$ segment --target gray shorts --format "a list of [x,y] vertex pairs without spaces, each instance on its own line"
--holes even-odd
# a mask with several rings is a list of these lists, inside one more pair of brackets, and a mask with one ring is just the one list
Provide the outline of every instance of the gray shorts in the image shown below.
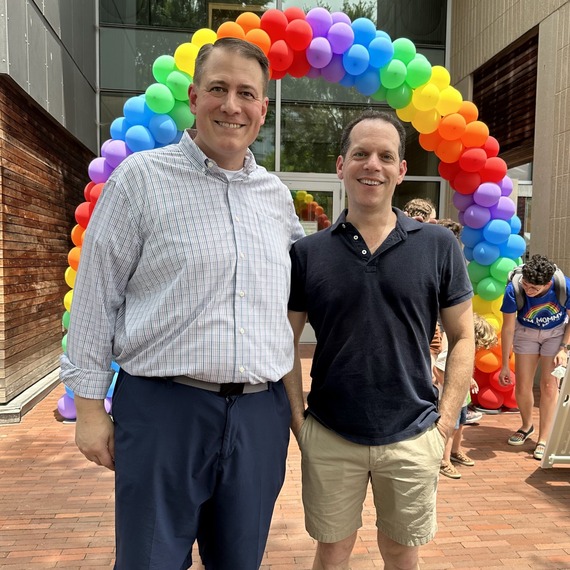
[[513,350],[515,354],[535,354],[543,356],[555,356],[559,351],[566,325],[565,323],[550,329],[536,329],[523,326],[517,320],[516,322],[513,343]]

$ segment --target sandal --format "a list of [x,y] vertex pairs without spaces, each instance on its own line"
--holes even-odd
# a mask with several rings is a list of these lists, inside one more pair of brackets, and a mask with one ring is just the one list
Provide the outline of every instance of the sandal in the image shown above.
[[523,445],[528,438],[534,433],[534,427],[532,424],[528,431],[525,432],[522,428],[516,431],[508,440],[508,444],[515,446]]
[[534,451],[533,455],[534,459],[538,460],[542,460],[544,456],[546,444],[545,442],[538,442]]
[[458,463],[465,466],[474,466],[475,462],[462,451],[460,450],[457,452],[453,452],[449,455],[452,462]]
[[442,460],[440,467],[440,474],[453,479],[461,479],[461,473],[454,467],[452,463],[448,463]]

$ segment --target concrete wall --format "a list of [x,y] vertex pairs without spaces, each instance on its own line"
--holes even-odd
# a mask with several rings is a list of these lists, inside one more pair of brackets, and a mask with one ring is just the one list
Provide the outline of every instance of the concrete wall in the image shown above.
[[97,152],[96,25],[96,0],[0,0],[0,72],[11,76],[15,82],[52,116],[93,152]]
[[450,63],[450,70],[453,84],[469,86],[471,74],[479,67],[534,27],[539,26],[539,43],[533,183],[531,253],[542,253],[555,261],[570,276],[570,33],[570,0],[452,0],[451,5],[452,13]]

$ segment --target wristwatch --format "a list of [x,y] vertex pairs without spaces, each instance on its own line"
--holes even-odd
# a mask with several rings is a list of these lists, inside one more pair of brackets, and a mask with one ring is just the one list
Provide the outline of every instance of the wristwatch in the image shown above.
[[566,351],[570,351],[570,344],[561,344],[560,347],[561,348],[565,349]]

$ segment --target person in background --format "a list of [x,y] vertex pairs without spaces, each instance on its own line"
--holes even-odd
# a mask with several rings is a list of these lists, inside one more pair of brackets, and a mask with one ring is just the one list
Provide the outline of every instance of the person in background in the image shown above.
[[552,428],[558,395],[558,380],[551,373],[557,365],[566,366],[570,347],[570,327],[568,323],[570,315],[570,279],[566,278],[566,303],[562,305],[556,294],[553,277],[557,267],[546,256],[535,254],[522,268],[522,277],[520,284],[524,293],[524,306],[518,310],[514,286],[511,281],[507,284],[501,309],[503,316],[503,323],[501,331],[502,365],[499,375],[499,383],[504,386],[513,384],[508,364],[511,350],[515,353],[515,395],[523,426],[507,439],[509,445],[518,446],[523,445],[534,432],[532,417],[534,402],[533,384],[539,362],[541,367],[540,380],[539,423],[538,440],[533,453],[534,459],[541,460],[544,455],[547,438]]
[[[268,59],[256,45],[228,37],[202,47],[196,59],[194,81],[189,90],[190,107],[196,118],[196,136],[186,131],[178,144],[131,155],[113,172],[96,207],[86,232],[73,298],[67,350],[61,361],[61,380],[74,391],[77,410],[76,443],[87,459],[116,472],[116,570],[179,570],[191,566],[193,544],[197,539],[202,560],[209,570],[256,570],[261,564],[274,504],[284,480],[291,412],[282,377],[293,367],[293,334],[287,318],[290,271],[289,246],[303,235],[288,188],[256,163],[249,147],[255,140],[267,114]],[[113,397],[113,420],[105,411],[103,402],[113,375],[111,363],[114,359],[121,367]]]
[[406,203],[403,208],[404,213],[409,216],[423,222],[436,223],[437,219],[437,214],[435,206],[431,200],[427,198],[414,198]]
[[[462,450],[461,445],[463,437],[463,427],[467,422],[468,404],[470,400],[470,395],[468,390],[457,421],[453,437],[448,439],[441,464],[440,473],[447,477],[455,479],[461,478],[461,474],[452,463],[468,466],[474,466],[475,462]],[[474,326],[475,350],[487,349],[497,344],[498,340],[495,329],[480,315],[474,313]],[[438,354],[434,367],[434,374],[439,391],[444,388],[444,375],[447,357],[447,349]],[[470,392],[477,393],[479,388],[476,380],[471,378]]]
[[[450,232],[436,225],[418,222],[392,206],[393,195],[406,174],[404,127],[394,115],[369,111],[349,123],[343,131],[336,167],[348,195],[348,208],[331,227],[298,241],[292,248],[292,281],[289,312],[297,346],[295,365],[287,380],[297,387],[292,398],[292,428],[302,452],[302,491],[307,531],[318,543],[313,570],[348,570],[369,482],[372,486],[377,514],[378,544],[386,569],[417,570],[419,547],[432,539],[436,531],[436,490],[445,443],[452,433],[471,378],[474,348],[471,300],[473,293],[459,245]],[[448,357],[444,392],[438,408],[437,390],[433,387],[429,345],[440,315],[448,336]],[[311,372],[312,381],[305,413],[298,343],[308,314],[317,342]]]

